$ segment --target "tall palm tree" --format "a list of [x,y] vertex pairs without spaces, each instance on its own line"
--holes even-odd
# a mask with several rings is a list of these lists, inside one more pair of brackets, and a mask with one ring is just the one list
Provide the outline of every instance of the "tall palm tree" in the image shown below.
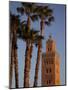
[[[37,20],[37,16],[34,14],[34,10],[35,8],[33,3],[22,3],[22,7],[17,8],[17,11],[23,15],[25,13],[27,17],[27,28],[26,26],[27,33],[26,35],[29,36],[27,34],[29,34],[30,30],[31,23],[31,19],[33,21]],[[29,81],[30,67],[30,63],[31,65],[30,58],[31,60],[30,56],[31,58],[30,51],[32,54],[32,48],[30,50],[30,45],[31,45],[31,47],[34,45],[30,44],[31,41],[29,40],[31,39],[27,39],[26,44],[26,49],[25,62],[24,75],[24,87],[29,87]]]
[[18,65],[17,52],[17,38],[16,34],[17,36],[17,32],[19,21],[19,20],[18,16],[12,15],[10,12],[10,36],[11,50],[11,57],[10,55],[11,59],[10,64],[9,77],[9,88],[13,87],[12,86],[12,80],[13,70],[13,66],[14,64],[15,76],[15,88],[18,88],[19,87],[18,74]]
[[[53,12],[54,11],[47,6],[39,6],[36,8],[36,12],[37,12],[39,17],[41,21],[40,22],[40,35],[44,36],[44,26],[46,25],[50,25],[53,20],[54,22],[54,17],[52,16]],[[38,82],[38,78],[39,66],[42,53],[42,39],[40,39],[38,43],[38,49],[37,56],[37,60],[35,69],[35,73],[34,82],[34,86],[37,86]]]
[[[31,64],[31,60],[33,48],[34,42],[36,44],[38,40],[39,35],[38,34],[39,31],[32,29],[31,28],[30,32],[27,32],[26,28],[22,28],[26,25],[22,26],[21,30],[19,30],[19,34],[20,33],[18,37],[22,39],[26,42],[27,42],[29,38],[30,42],[29,43],[30,45],[29,52],[28,56],[29,55],[29,60],[28,60],[24,62],[29,64],[29,67],[28,68],[24,68],[30,70]],[[27,56],[27,51],[26,52],[25,50],[25,58],[27,57],[26,54]],[[29,75],[29,73],[25,74],[27,75]],[[28,48],[27,46],[27,49],[26,50],[29,49]],[[24,72],[25,73],[26,69]],[[27,77],[27,76],[26,75],[26,77]]]

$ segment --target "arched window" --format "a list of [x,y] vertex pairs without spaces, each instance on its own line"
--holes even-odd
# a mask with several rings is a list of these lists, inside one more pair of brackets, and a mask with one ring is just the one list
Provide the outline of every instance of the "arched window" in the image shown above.
[[49,80],[49,84],[51,84],[51,80]]
[[48,73],[48,69],[46,69],[46,73]]
[[48,81],[47,79],[47,83],[48,85]]
[[48,50],[49,52],[49,47]]
[[50,74],[51,72],[51,67],[50,69]]

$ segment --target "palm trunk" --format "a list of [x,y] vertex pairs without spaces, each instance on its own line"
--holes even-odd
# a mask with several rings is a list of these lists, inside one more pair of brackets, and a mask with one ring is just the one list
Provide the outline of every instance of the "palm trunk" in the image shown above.
[[[42,40],[40,39],[38,43],[38,49],[37,56],[37,60],[35,70],[34,85],[34,87],[36,87],[38,83],[38,78],[39,66],[42,53]],[[44,36],[43,35],[44,25],[44,22],[42,18],[40,25],[41,27],[40,31],[40,35]]]
[[30,53],[30,60],[32,58],[32,54],[33,48],[33,43],[31,41]]
[[16,38],[15,33],[13,37],[12,43],[11,56],[10,68],[10,72],[9,75],[10,73],[9,78],[9,88],[11,88],[12,84],[12,79],[13,69],[13,65],[14,63],[15,76],[15,88],[18,88],[18,66],[17,53],[17,49],[16,42]]
[[18,88],[19,87],[18,74],[18,64],[17,51],[17,42],[16,31],[14,29],[14,35],[13,33],[14,39],[13,37],[14,42],[13,40],[14,48],[14,64],[15,76],[15,88]]
[[31,24],[30,20],[30,16],[28,16],[27,25],[27,30],[30,31],[30,24]]
[[24,76],[24,87],[29,87],[29,77],[30,73],[31,61],[32,53],[33,49],[33,45],[32,42],[30,47],[30,44],[27,44],[26,52],[25,59],[26,60],[25,63]]
[[15,49],[14,52],[14,63],[15,75],[15,88],[18,88],[19,86],[18,73],[18,64],[17,53],[17,49]]
[[35,71],[34,83],[34,87],[36,87],[38,83],[38,77],[39,67],[41,54],[41,41],[38,42],[38,46],[37,59]]
[[24,75],[24,87],[29,87],[29,78],[30,66],[30,44],[28,42],[26,49],[25,58],[25,62]]
[[41,34],[43,37],[44,35],[44,20],[42,19],[40,23],[41,29],[40,35]]
[[[30,58],[30,40],[27,40],[26,45],[27,45],[26,48],[25,58],[25,62],[24,75],[24,87],[29,87],[29,81],[30,69],[30,63],[31,65],[30,61],[31,63]],[[30,27],[30,16],[28,16],[27,25],[27,29],[29,33]]]
[[10,65],[9,69],[10,67],[9,72],[9,88],[13,87],[12,86],[12,80],[13,74],[13,70],[14,58],[14,37],[12,37],[11,40],[11,54],[10,59],[11,57]]
[[14,55],[14,51],[15,50],[11,49],[11,58],[10,65],[9,69],[10,67],[9,72],[9,88],[13,87],[12,86],[12,80],[13,68],[13,63]]

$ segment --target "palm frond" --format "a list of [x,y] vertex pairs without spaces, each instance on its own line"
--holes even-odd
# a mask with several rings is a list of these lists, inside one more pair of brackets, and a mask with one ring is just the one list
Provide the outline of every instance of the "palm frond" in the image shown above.
[[35,4],[33,3],[21,3],[25,10],[25,12],[28,16],[30,13],[33,13],[35,8]]
[[27,21],[25,20],[21,22],[21,25],[23,25],[27,23]]
[[49,8],[46,12],[47,17],[48,16],[51,16],[53,14],[53,10]]
[[25,2],[20,3],[25,7],[27,7],[31,8],[34,4],[35,3],[31,3],[27,2],[29,3]]
[[37,30],[36,30],[32,28],[30,31],[34,33],[39,33],[41,31]]
[[40,35],[36,35],[35,41],[34,41],[36,48],[38,45],[38,41],[42,39],[44,39],[44,37]]
[[42,9],[42,6],[35,5],[34,12],[34,13],[38,14],[36,13],[40,14]]
[[38,20],[38,15],[35,14],[31,16],[32,21]]
[[54,16],[50,16],[52,17],[49,17],[48,21],[50,22],[54,21]]
[[24,14],[25,11],[23,7],[18,7],[17,10],[18,13],[23,14]]
[[49,8],[48,6],[44,6],[44,8],[45,10]]
[[27,30],[24,28],[23,30],[22,26],[19,30],[18,34],[18,38],[19,38],[25,41],[29,40],[34,43],[38,40],[38,37],[37,36],[39,35],[39,31],[34,29],[31,29],[28,33]]
[[49,21],[45,21],[45,24],[48,26],[50,26],[51,23]]
[[14,24],[17,30],[20,24],[20,22],[19,15],[15,15],[11,13],[10,14],[10,29],[14,27]]
[[45,38],[41,35],[36,35],[36,39],[39,40],[43,39]]
[[38,36],[39,31],[32,29],[30,31],[30,39],[33,40],[34,39],[37,34]]

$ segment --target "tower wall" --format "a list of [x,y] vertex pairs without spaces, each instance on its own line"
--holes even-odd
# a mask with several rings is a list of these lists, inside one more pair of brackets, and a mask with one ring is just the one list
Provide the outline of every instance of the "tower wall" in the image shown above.
[[46,86],[59,85],[60,83],[60,59],[58,53],[56,51],[56,42],[55,44],[54,39],[53,41],[51,37],[47,40],[46,45],[46,53],[43,53],[42,56],[42,86]]

